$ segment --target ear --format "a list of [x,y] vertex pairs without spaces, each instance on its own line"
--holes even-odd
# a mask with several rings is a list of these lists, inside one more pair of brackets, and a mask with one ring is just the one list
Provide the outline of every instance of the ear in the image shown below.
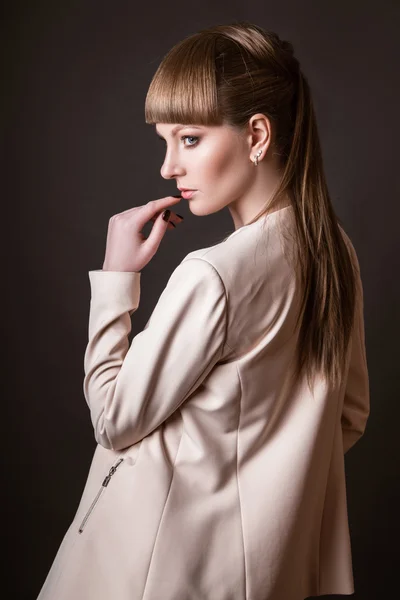
[[261,150],[262,151],[259,157],[260,162],[265,155],[271,143],[272,129],[270,120],[262,113],[258,113],[249,118],[248,131],[248,135],[250,158],[251,158]]

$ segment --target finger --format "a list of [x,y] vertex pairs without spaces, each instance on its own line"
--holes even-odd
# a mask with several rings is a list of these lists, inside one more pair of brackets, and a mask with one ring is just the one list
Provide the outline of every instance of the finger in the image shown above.
[[156,252],[161,242],[170,223],[164,220],[161,212],[155,220],[151,230],[145,242],[145,244],[150,250],[153,255]]
[[148,221],[149,221],[158,214],[162,212],[167,208],[179,203],[182,199],[182,197],[167,196],[163,198],[152,201],[143,206],[139,211],[135,213],[135,218],[137,221],[140,230]]
[[176,224],[171,221],[168,221],[167,225],[167,229],[173,230],[171,229],[176,229]]
[[[169,224],[174,223],[174,224],[178,224],[182,222],[184,218],[182,216],[175,213],[171,210],[171,212],[169,220]],[[150,219],[150,220],[154,222],[160,213],[157,213],[157,214]]]

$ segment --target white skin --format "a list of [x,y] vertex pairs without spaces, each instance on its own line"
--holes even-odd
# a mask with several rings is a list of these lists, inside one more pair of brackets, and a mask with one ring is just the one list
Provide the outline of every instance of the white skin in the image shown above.
[[[160,172],[164,179],[175,179],[177,186],[197,190],[193,197],[188,200],[190,210],[194,215],[202,216],[214,213],[228,206],[236,229],[246,224],[266,205],[281,177],[279,157],[274,151],[273,132],[269,119],[260,112],[250,118],[246,130],[243,134],[227,125],[211,126],[186,125],[174,132],[179,124],[156,123],[156,133],[166,141],[166,155]],[[267,210],[272,212],[291,203],[286,195]],[[254,165],[253,158],[261,150],[258,166]]]

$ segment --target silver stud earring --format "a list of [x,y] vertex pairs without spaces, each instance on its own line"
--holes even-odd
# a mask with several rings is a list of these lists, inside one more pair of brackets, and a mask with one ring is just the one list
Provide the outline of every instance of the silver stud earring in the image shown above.
[[255,166],[259,165],[258,164],[258,159],[262,152],[261,148],[258,153],[255,156],[253,161]]

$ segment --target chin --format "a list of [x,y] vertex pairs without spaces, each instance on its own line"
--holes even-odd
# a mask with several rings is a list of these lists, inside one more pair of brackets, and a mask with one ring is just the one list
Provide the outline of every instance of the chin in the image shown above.
[[198,206],[191,206],[189,203],[189,209],[193,215],[200,216],[205,216],[209,214],[211,213],[206,209],[204,207]]
[[221,210],[224,206],[212,205],[206,203],[208,202],[199,202],[195,200],[189,200],[188,203],[189,209],[191,213],[197,216],[206,216],[217,212]]

